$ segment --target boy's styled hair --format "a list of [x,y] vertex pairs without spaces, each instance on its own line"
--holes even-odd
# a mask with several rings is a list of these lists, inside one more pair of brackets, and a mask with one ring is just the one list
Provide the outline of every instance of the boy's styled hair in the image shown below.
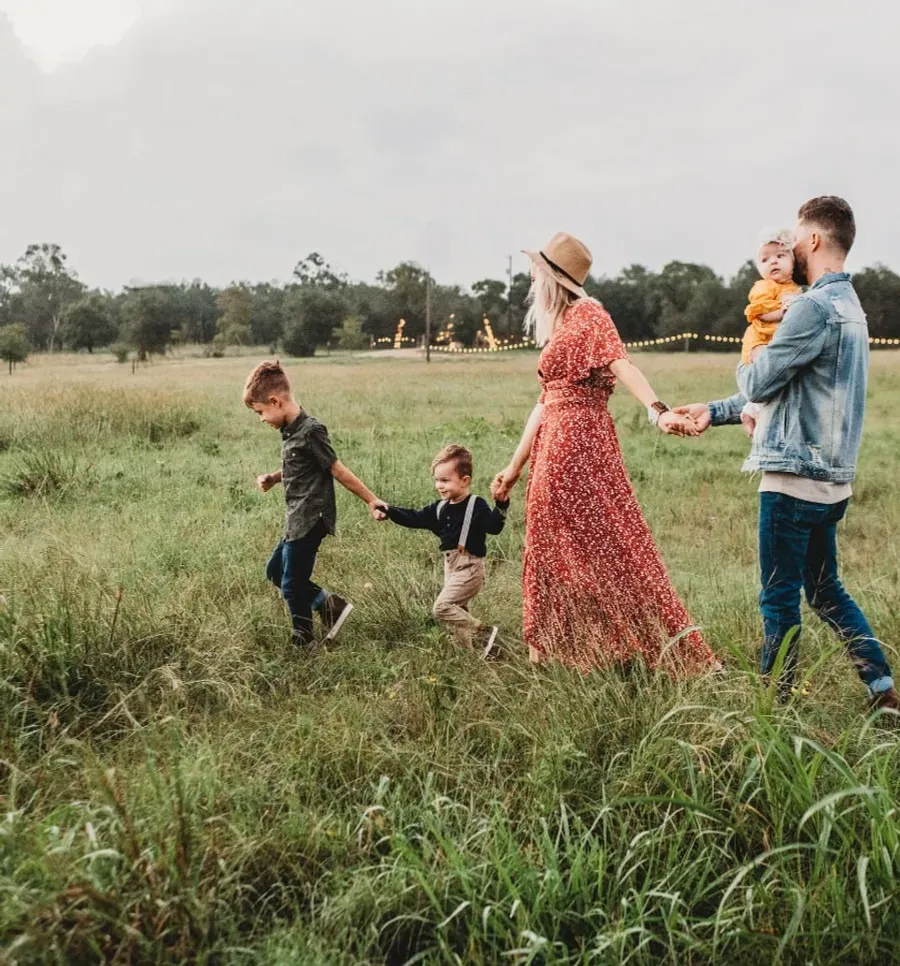
[[473,457],[471,451],[458,444],[451,444],[446,446],[437,454],[432,462],[431,469],[433,473],[438,465],[449,462],[454,462],[457,475],[471,477],[473,473]]
[[799,209],[798,219],[810,225],[814,225],[828,235],[833,245],[839,249],[844,255],[848,254],[855,240],[856,230],[854,213],[848,202],[838,196],[821,196],[808,201]]
[[250,408],[255,403],[266,403],[273,396],[290,395],[292,390],[288,377],[278,360],[267,360],[257,365],[247,378],[243,392],[243,403]]
[[766,246],[770,244],[775,244],[785,249],[789,252],[793,253],[793,233],[790,229],[768,228],[759,234],[755,260],[758,266],[760,252]]

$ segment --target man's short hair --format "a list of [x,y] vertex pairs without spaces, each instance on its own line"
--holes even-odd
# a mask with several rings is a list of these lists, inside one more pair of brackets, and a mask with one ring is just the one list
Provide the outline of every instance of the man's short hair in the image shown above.
[[818,228],[829,237],[830,242],[845,255],[849,253],[855,240],[856,230],[854,214],[848,202],[838,196],[822,196],[810,200],[801,207],[798,214],[799,219],[807,224]]
[[442,463],[453,462],[457,473],[460,477],[473,475],[473,457],[471,451],[458,444],[451,444],[444,447],[435,457],[431,465],[432,472]]
[[274,396],[291,396],[291,385],[286,373],[278,360],[267,360],[257,365],[247,378],[243,392],[243,403],[250,408],[254,403],[259,404],[266,403]]

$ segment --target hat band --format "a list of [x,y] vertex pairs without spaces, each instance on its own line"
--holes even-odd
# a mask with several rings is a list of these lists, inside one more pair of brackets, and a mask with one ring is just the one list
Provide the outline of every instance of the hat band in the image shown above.
[[543,251],[538,252],[551,269],[560,274],[580,288],[583,286],[583,282],[580,282],[545,255]]

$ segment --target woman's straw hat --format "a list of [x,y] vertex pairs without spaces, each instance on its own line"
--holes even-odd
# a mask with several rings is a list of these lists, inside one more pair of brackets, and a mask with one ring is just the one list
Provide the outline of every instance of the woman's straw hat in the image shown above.
[[583,287],[592,263],[592,256],[589,250],[581,241],[566,233],[561,232],[554,235],[543,249],[537,252],[524,250],[538,268],[554,277],[563,287],[581,298],[588,297]]

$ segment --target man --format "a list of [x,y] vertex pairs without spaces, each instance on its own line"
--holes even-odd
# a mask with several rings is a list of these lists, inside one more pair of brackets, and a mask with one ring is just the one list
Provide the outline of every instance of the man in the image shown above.
[[[725,400],[681,407],[674,412],[691,415],[700,429],[739,422],[741,410],[748,401],[762,405],[745,470],[761,470],[759,544],[762,590],[759,598],[765,630],[760,670],[767,676],[774,670],[781,646],[794,627],[799,632],[801,587],[813,609],[843,640],[859,676],[867,687],[872,708],[900,709],[888,662],[863,613],[840,583],[837,565],[836,526],[846,513],[855,474],[865,406],[869,349],[866,318],[844,264],[855,238],[855,219],[849,204],[841,198],[826,195],[803,204],[794,233],[794,281],[811,287],[791,303],[774,337],[752,364],[737,367],[739,393]],[[797,667],[797,635],[788,644],[778,686],[782,698],[790,694]]]

